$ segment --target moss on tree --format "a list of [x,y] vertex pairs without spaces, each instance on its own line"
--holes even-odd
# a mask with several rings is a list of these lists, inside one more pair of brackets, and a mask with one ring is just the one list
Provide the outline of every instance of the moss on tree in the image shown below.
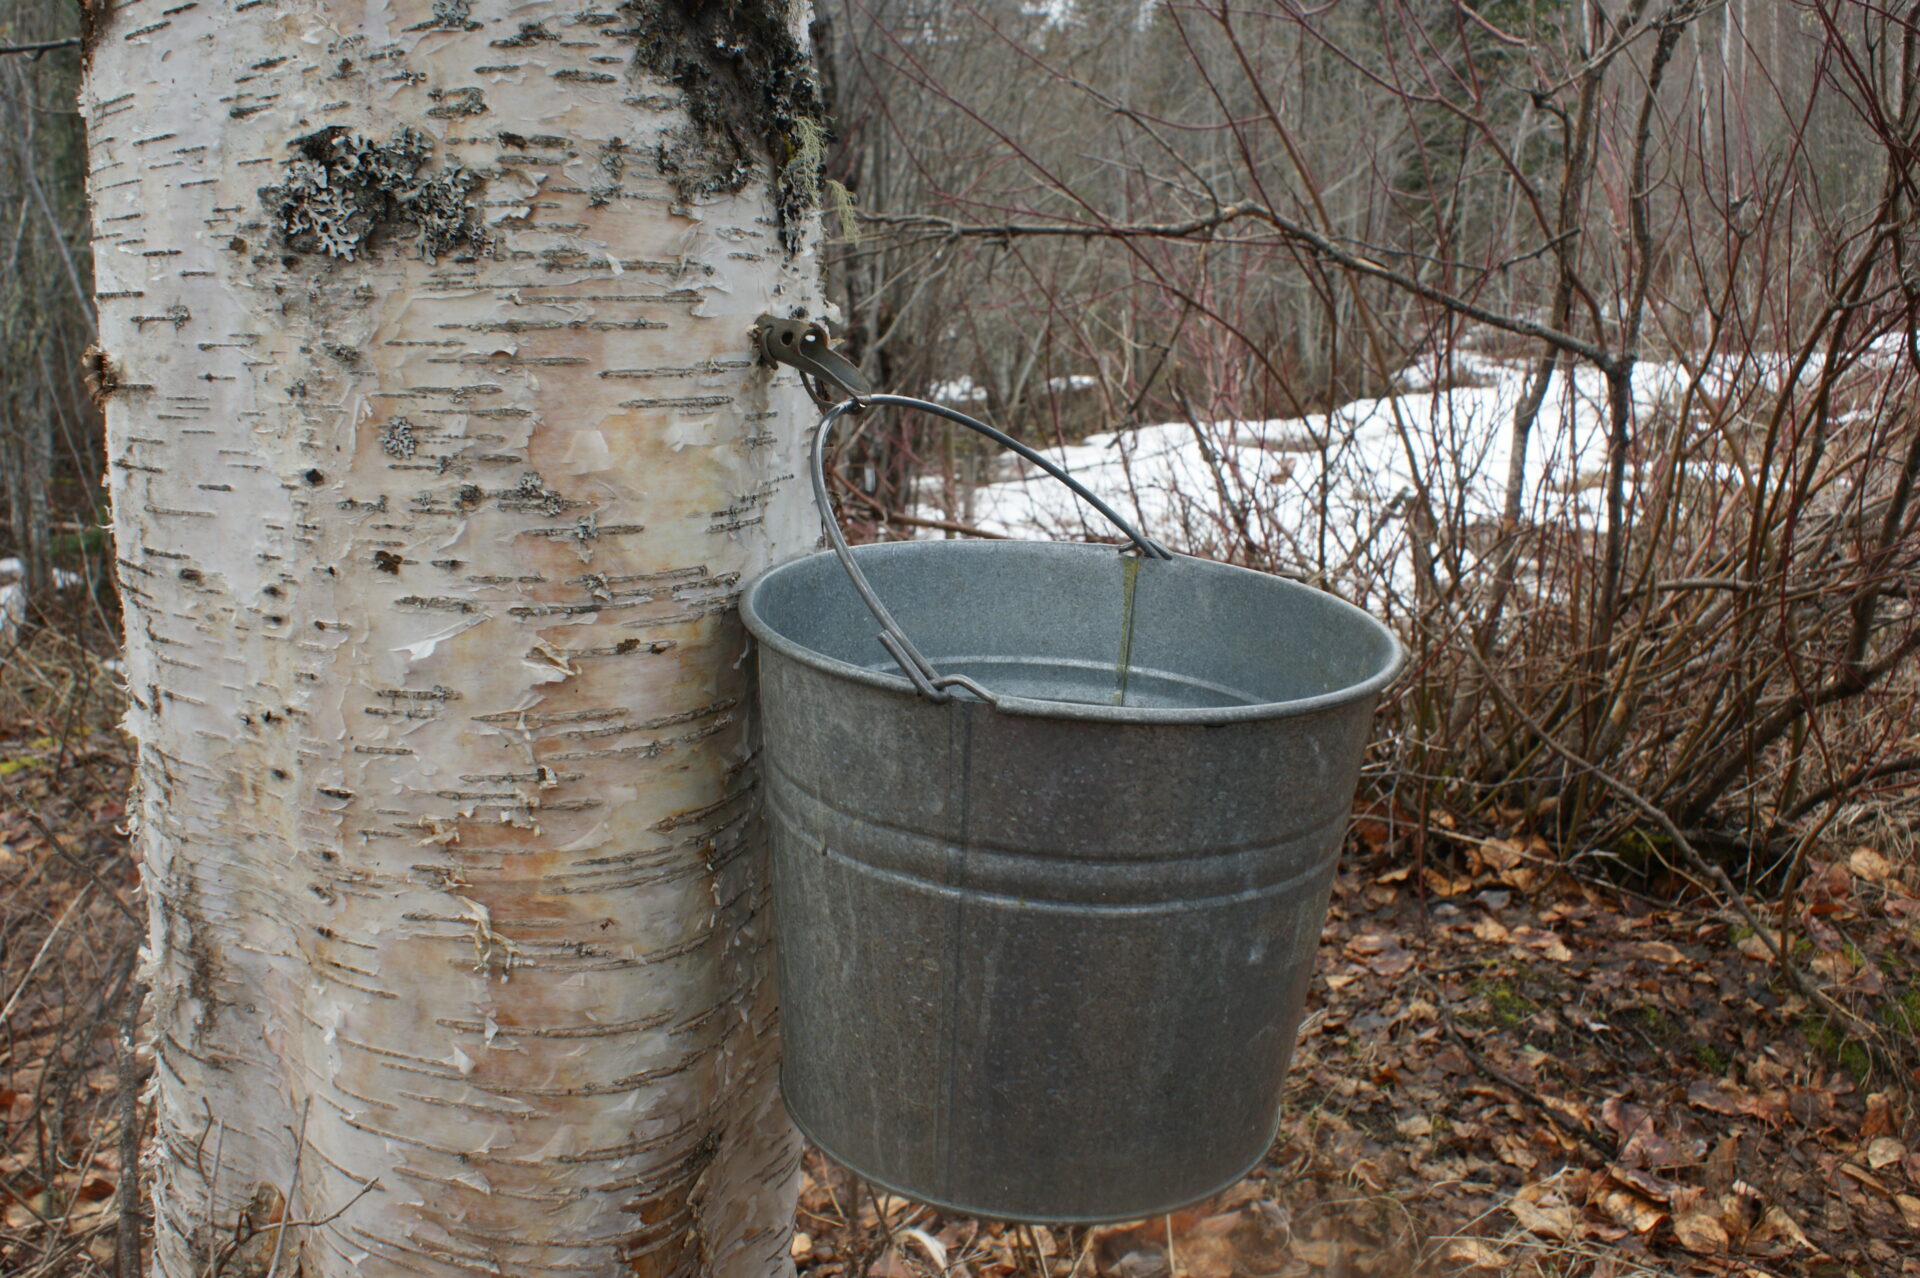
[[621,32],[636,43],[636,66],[675,85],[683,93],[695,136],[668,141],[660,150],[659,165],[683,199],[737,192],[751,180],[762,163],[773,164],[782,246],[790,253],[797,249],[804,216],[819,207],[826,127],[824,103],[806,49],[793,37],[791,0],[624,0],[619,10],[629,25]]

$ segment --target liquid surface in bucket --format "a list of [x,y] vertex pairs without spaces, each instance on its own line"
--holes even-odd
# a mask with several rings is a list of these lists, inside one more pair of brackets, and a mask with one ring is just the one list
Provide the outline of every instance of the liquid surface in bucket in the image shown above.
[[[863,546],[854,553],[901,627],[942,675],[966,676],[999,698],[1057,705],[1071,715],[1134,710],[1206,721],[1283,713],[1368,682],[1398,661],[1397,643],[1378,624],[1331,596],[1249,570],[1195,560],[1146,561],[1105,546],[991,542],[917,542]],[[769,624],[769,642],[789,642],[800,660],[850,666],[875,679],[904,679],[876,636],[879,628],[837,566],[809,563],[769,575],[757,589],[754,608]]]
[[[1146,670],[1134,666],[989,655],[963,655],[943,657],[939,663],[943,674],[964,675],[997,693],[1020,698],[1076,704],[1172,709],[1251,706],[1260,702],[1243,691],[1216,686],[1170,672]],[[890,660],[868,666],[877,673],[892,674],[895,670]],[[968,696],[962,689],[955,696]]]
[[[1120,559],[1121,596],[1115,659],[1111,663],[992,654],[944,655],[939,664],[943,674],[964,676],[1000,695],[1077,704],[1167,708],[1231,707],[1258,704],[1258,699],[1244,690],[1224,687],[1169,671],[1140,669],[1132,662],[1142,560],[1131,556]],[[868,667],[880,673],[892,672],[891,658]]]

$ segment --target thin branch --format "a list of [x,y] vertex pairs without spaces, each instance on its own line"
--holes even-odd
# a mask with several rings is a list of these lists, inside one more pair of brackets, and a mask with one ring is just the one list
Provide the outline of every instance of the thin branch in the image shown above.
[[[280,1230],[280,1238],[286,1238],[286,1230],[316,1230],[347,1215],[355,1203],[373,1192],[387,1187],[381,1184],[377,1175],[363,1185],[357,1193],[321,1217],[311,1220],[281,1220],[276,1224],[270,1224],[261,1230],[261,1235],[270,1230]],[[275,1262],[278,1266],[278,1245],[275,1245]]]
[[875,517],[882,522],[952,532],[963,536],[994,540],[1011,540],[1009,534],[995,532],[958,521],[909,515],[892,509],[879,508]]
[[375,1178],[363,1184],[359,1190],[345,1203],[326,1216],[308,1220],[290,1220],[267,1226],[269,1229],[317,1228],[331,1223],[342,1216],[370,1192],[384,1187],[379,1179]]
[[76,48],[83,42],[77,37],[56,40],[18,45],[0,45],[0,55],[21,54],[29,56],[37,60],[48,52],[71,47]]
[[[1603,1160],[1612,1161],[1618,1152],[1600,1133],[1550,1105],[1544,1096],[1518,1079],[1492,1065],[1477,1051],[1458,1029],[1445,999],[1439,999],[1435,1001],[1441,1010],[1441,1024],[1450,1041],[1464,1054],[1470,1063],[1489,1079],[1532,1105],[1551,1125],[1576,1137]],[[1437,988],[1428,980],[1428,989],[1437,992]]]
[[1533,42],[1514,35],[1495,25],[1485,17],[1471,8],[1461,0],[1453,0],[1456,12],[1476,25],[1497,41],[1510,47],[1525,49],[1531,49]]
[[298,1190],[307,1140],[307,1134],[312,1102],[310,1095],[303,1108],[300,1126],[296,1141],[295,1153],[287,1190],[283,1200],[283,1220],[280,1224],[266,1278],[277,1278],[287,1238],[287,1224],[293,1213],[295,1196]]
[[1352,272],[1374,278],[1465,316],[1518,335],[1535,338],[1610,371],[1618,361],[1606,348],[1556,328],[1520,317],[1498,312],[1344,248],[1329,237],[1253,201],[1240,201],[1214,214],[1180,223],[1084,223],[969,225],[938,217],[872,215],[873,221],[931,229],[946,237],[1009,240],[1016,237],[1059,237],[1125,239],[1148,238],[1184,238],[1248,216],[1267,223],[1287,239]]
[[[73,288],[79,314],[86,324],[89,334],[97,333],[94,305],[68,244],[66,234],[38,176],[32,129],[31,115],[26,118],[26,132],[14,139],[26,185],[43,216],[48,234]],[[20,83],[19,72],[9,71],[16,84]]]
[[953,532],[961,535],[996,540],[1009,540],[1008,534],[994,532],[958,521],[910,515],[890,508],[856,486],[843,475],[836,474],[835,479],[846,493],[859,501],[872,511],[877,521]]
[[[120,1179],[117,1187],[116,1258],[115,1278],[138,1278],[142,1253],[144,1202],[139,1154],[142,1132],[140,1097],[143,1072],[139,1063],[137,1043],[140,1014],[149,989],[143,982],[135,982],[128,994],[117,1053],[120,1119],[119,1143]],[[137,951],[129,960],[137,961]]]
[[1840,780],[1826,786],[1805,797],[1784,814],[1782,820],[1789,823],[1798,819],[1817,807],[1846,793],[1865,783],[1920,770],[1920,755],[1906,755],[1895,759],[1858,767],[1849,772]]
[[976,238],[1007,240],[1018,237],[1127,238],[1185,238],[1250,216],[1267,221],[1266,211],[1256,201],[1241,201],[1210,214],[1176,223],[1121,224],[1104,221],[1080,223],[1012,223],[993,225],[966,224],[936,215],[863,213],[857,215],[861,222],[934,232],[947,239]]

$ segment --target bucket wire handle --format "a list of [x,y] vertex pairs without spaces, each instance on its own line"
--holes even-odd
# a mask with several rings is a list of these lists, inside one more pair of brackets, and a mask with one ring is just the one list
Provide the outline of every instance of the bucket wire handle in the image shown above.
[[825,535],[859,596],[882,627],[877,638],[920,694],[937,703],[951,700],[949,688],[960,687],[991,704],[999,704],[996,696],[965,675],[941,675],[904,632],[868,581],[840,530],[829,497],[825,473],[826,444],[835,424],[844,416],[873,405],[891,406],[925,411],[971,429],[1032,462],[1070,488],[1120,530],[1145,557],[1167,560],[1174,558],[1168,550],[1138,532],[1112,508],[1054,462],[1000,430],[945,405],[904,396],[868,393],[831,406],[814,433],[811,449],[811,480]]

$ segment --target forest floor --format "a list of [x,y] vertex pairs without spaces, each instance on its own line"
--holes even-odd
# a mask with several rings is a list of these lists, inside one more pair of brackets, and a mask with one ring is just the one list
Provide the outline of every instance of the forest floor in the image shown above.
[[[1572,876],[1544,843],[1435,827],[1420,859],[1379,820],[1362,817],[1337,883],[1275,1145],[1256,1173],[1210,1204],[1138,1224],[1066,1229],[981,1224],[878,1194],[810,1153],[793,1253],[803,1278],[1277,1278],[1479,1272],[1530,1275],[1920,1275],[1920,1081],[1912,1048],[1920,1038],[1920,874],[1901,848],[1831,845],[1813,857],[1788,918],[1766,909],[1804,975],[1852,1012],[1842,1025],[1798,995],[1752,927],[1704,898],[1675,906]],[[14,692],[27,670],[45,675],[44,695],[0,709],[0,1275],[74,1275],[113,1273],[121,1160],[121,1031],[139,907],[123,825],[128,752],[82,683],[96,674],[64,650],[9,667]]]
[[77,1278],[114,1272],[121,1159],[119,1119],[133,1097],[120,1086],[127,1058],[120,1050],[139,928],[136,867],[129,856],[124,826],[129,750],[113,726],[117,697],[100,695],[113,678],[81,645],[44,638],[0,647],[0,946],[0,1274],[12,1278]]

